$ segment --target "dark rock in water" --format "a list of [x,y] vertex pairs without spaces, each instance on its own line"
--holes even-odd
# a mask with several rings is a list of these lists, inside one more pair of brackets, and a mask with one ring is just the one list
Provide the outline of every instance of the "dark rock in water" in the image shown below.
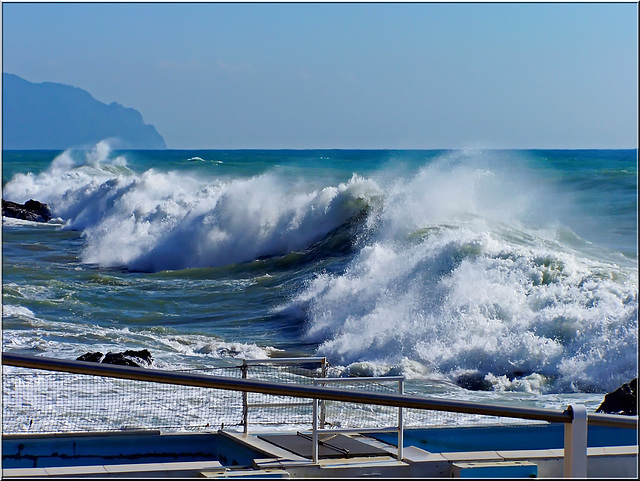
[[37,222],[47,222],[52,218],[52,214],[48,205],[31,199],[24,204],[20,204],[2,199],[2,215],[8,217]]
[[87,353],[80,356],[75,360],[81,361],[92,362],[101,362],[104,356],[104,354],[100,352],[96,352],[94,353]]
[[123,354],[124,356],[136,358],[144,363],[148,365],[152,365],[153,359],[151,353],[146,349],[141,350],[137,351],[130,350],[126,350]]
[[491,383],[487,381],[483,375],[479,373],[473,373],[471,374],[462,374],[456,379],[456,383],[461,387],[465,389],[477,391],[490,391],[493,387]]
[[123,353],[114,353],[108,352],[102,362],[112,364],[119,365],[123,365],[135,367],[142,367],[138,363],[132,360],[127,357],[125,357]]
[[105,356],[101,352],[89,353],[84,354],[76,359],[80,361],[98,362],[136,367],[150,366],[153,361],[151,353],[146,349],[138,351],[128,350],[122,353],[116,353],[108,352]]
[[637,399],[637,378],[635,378],[629,382],[624,384],[613,392],[606,394],[603,401],[596,411],[596,413],[618,414],[625,415],[637,415],[638,402]]

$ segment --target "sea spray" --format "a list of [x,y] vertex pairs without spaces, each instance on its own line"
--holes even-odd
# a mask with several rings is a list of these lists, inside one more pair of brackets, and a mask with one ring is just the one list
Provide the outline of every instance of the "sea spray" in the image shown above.
[[[476,396],[460,387],[464,379],[476,380],[498,400],[509,400],[509,394],[553,393],[539,398],[542,404],[553,398],[563,404],[567,393],[611,390],[637,374],[637,252],[635,152],[539,152],[205,151],[111,152],[105,143],[88,152],[71,151],[45,159],[42,153],[4,153],[5,198],[20,202],[33,198],[49,204],[64,225],[28,225],[3,221],[3,348],[70,359],[99,345],[102,351],[149,348],[163,366],[185,366],[275,354],[275,348],[302,355],[326,354],[335,371],[351,375],[405,375],[418,392]],[[19,169],[21,159],[44,158],[32,174]]]
[[380,194],[374,181],[355,175],[347,182],[318,189],[293,188],[276,176],[267,174],[237,180],[204,179],[173,172],[160,172],[152,168],[140,174],[115,170],[110,167],[127,165],[121,155],[110,161],[108,148],[101,144],[80,163],[66,151],[55,158],[50,169],[39,175],[19,175],[5,186],[6,193],[16,198],[31,196],[49,203],[55,214],[66,220],[65,228],[82,231],[87,243],[81,256],[84,262],[105,267],[123,267],[150,272],[208,266],[212,267],[253,260],[264,256],[279,255],[306,248],[366,209],[371,199]]
[[[463,372],[476,372],[480,377],[497,376],[506,376],[515,390],[520,388],[515,379],[525,376],[542,376],[548,381],[533,383],[541,391],[583,391],[612,389],[634,376],[637,368],[635,352],[624,346],[636,346],[638,312],[636,270],[589,257],[562,242],[562,235],[554,235],[555,218],[531,201],[540,193],[530,188],[516,196],[520,189],[498,172],[458,165],[447,170],[435,163],[421,170],[410,182],[392,184],[369,242],[341,274],[319,273],[296,300],[305,307],[309,320],[305,338],[321,344],[317,353],[345,366],[361,365],[363,360],[380,364],[377,373],[384,372],[409,360],[420,362],[429,372],[446,374],[453,380]],[[547,215],[547,225],[536,224]],[[526,222],[536,219],[534,228]]]

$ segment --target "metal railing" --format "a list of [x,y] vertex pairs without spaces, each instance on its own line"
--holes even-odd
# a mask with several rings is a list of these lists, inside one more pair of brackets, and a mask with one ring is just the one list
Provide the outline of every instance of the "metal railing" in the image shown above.
[[[339,428],[325,429],[325,399],[313,399],[312,438],[312,458],[314,463],[317,463],[319,459],[318,451],[319,445],[319,433],[324,432],[362,432],[371,431],[380,432],[392,429],[397,431],[397,458],[400,462],[403,458],[404,438],[403,407],[398,407],[398,415],[397,426],[386,428],[381,426],[379,427],[366,429],[360,428]],[[389,376],[387,377],[328,378],[314,379],[314,385],[361,383],[398,382],[398,394],[404,395],[404,376]],[[320,429],[318,426],[318,411],[320,411]]]
[[316,400],[327,400],[425,410],[431,410],[545,421],[565,424],[565,476],[586,476],[586,445],[587,425],[595,425],[637,429],[638,417],[604,414],[587,414],[584,406],[572,405],[563,411],[529,407],[517,407],[479,403],[466,401],[419,397],[403,394],[391,394],[339,389],[323,386],[313,386],[290,384],[268,381],[243,379],[122,366],[107,364],[29,356],[9,353],[3,353],[2,364],[18,367],[47,370],[186,386],[192,386],[227,390],[304,398]]
[[[320,376],[326,379],[328,364],[325,357],[310,357],[308,358],[280,358],[243,360],[242,366],[240,367],[243,379],[248,379],[250,366],[263,365],[302,365],[317,364],[320,369]],[[248,396],[248,391],[243,391],[243,421],[242,421],[244,433],[247,434],[249,422],[248,418],[249,408],[254,407],[278,407],[277,403],[249,403]],[[311,403],[298,403],[298,405],[311,405]],[[290,408],[290,402],[282,405]],[[324,414],[322,417],[322,425],[324,425]]]

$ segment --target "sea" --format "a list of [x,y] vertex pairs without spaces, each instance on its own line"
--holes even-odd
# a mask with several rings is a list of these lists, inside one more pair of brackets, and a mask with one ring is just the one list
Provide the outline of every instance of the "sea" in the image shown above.
[[323,356],[341,376],[405,376],[408,394],[560,409],[579,401],[594,412],[605,395],[638,375],[638,150],[113,150],[105,140],[90,148],[61,151],[3,151],[2,156],[2,198],[20,203],[33,199],[50,205],[54,219],[44,224],[2,217],[2,351],[74,360],[83,353],[149,349],[157,369],[194,369],[247,359]]

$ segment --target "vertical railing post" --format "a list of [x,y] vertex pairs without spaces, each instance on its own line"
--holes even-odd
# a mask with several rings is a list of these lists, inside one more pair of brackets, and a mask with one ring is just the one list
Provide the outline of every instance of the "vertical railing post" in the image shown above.
[[[244,434],[248,434],[248,392],[243,390],[243,430]],[[242,376],[243,379],[247,379],[248,370],[248,366],[245,359],[243,360],[243,364],[241,368]]]
[[563,473],[566,478],[587,478],[587,435],[588,431],[587,424],[587,411],[584,405],[579,404],[575,405],[569,405],[567,410],[573,414],[572,423],[565,423],[564,442],[564,468]]
[[318,464],[319,460],[318,445],[318,399],[314,397],[313,402],[313,408],[312,413],[313,417],[312,422],[312,459],[314,464]]
[[[326,406],[325,401],[323,398],[320,402],[320,428],[324,430],[326,418]],[[326,358],[322,358],[321,365],[321,377],[326,379],[327,375],[327,363]],[[322,386],[326,385],[323,382]]]
[[[404,430],[403,412],[403,408],[399,406],[398,411],[398,446],[397,457],[398,461],[402,461],[403,457]],[[404,394],[404,379],[401,379],[397,382],[399,383],[398,388],[399,394]]]

